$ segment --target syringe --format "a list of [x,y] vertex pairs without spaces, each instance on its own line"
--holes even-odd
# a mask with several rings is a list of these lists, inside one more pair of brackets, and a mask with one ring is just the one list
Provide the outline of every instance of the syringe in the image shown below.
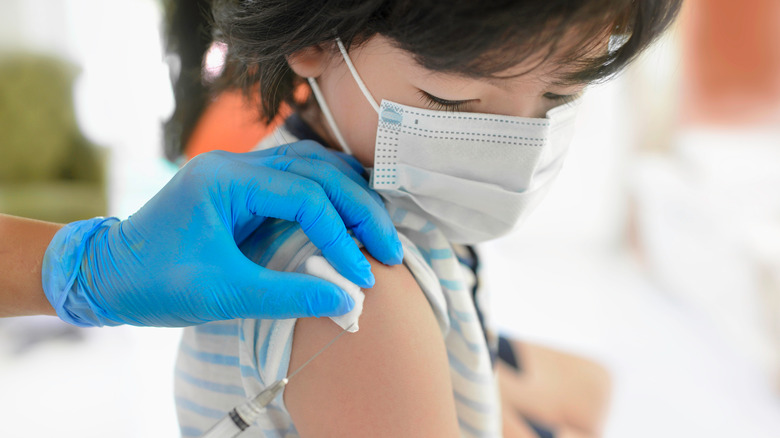
[[201,436],[201,438],[232,438],[237,436],[252,425],[257,418],[262,414],[265,409],[276,397],[284,388],[292,377],[300,371],[335,342],[340,337],[355,325],[353,324],[342,331],[327,344],[293,372],[286,377],[273,383],[253,398],[237,406],[233,409],[210,429]]

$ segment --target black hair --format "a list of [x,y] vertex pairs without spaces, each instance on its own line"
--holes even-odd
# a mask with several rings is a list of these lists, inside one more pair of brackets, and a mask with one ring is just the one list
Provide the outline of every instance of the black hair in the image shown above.
[[164,148],[166,157],[173,162],[181,155],[210,98],[209,86],[202,81],[202,65],[204,56],[213,40],[211,29],[211,0],[166,0],[164,4],[165,10],[165,37],[166,51],[175,57],[171,65],[173,88],[176,104],[173,115],[163,126]]
[[[310,46],[331,44],[338,36],[348,48],[359,45],[378,33],[387,37],[399,48],[413,54],[417,62],[427,69],[476,77],[493,77],[533,55],[541,53],[567,67],[565,73],[556,80],[563,83],[588,83],[609,78],[630,62],[670,25],[679,10],[681,0],[332,0],[214,0],[211,12],[214,38],[226,42],[228,49],[225,71],[217,82],[219,89],[240,88],[246,92],[247,97],[259,105],[263,119],[269,122],[276,116],[283,101],[297,107],[304,103],[294,101],[293,92],[302,79],[296,76],[287,63],[287,56]],[[573,31],[580,35],[581,44],[571,47],[560,47],[561,37]],[[614,41],[607,53],[594,55],[593,49],[610,37]]]

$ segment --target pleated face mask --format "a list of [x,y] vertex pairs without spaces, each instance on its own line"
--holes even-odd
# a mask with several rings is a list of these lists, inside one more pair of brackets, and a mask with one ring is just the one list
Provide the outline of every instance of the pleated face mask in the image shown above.
[[[362,81],[341,41],[336,41],[353,78],[379,115],[370,185],[389,202],[401,208],[419,214],[432,222],[454,243],[472,244],[496,238],[509,233],[543,198],[562,166],[573,132],[577,102],[560,106],[548,111],[545,118],[529,118],[465,112],[437,111],[412,107],[385,100],[378,105]],[[334,121],[315,80],[309,77],[314,94],[335,136],[348,153],[349,148]]]

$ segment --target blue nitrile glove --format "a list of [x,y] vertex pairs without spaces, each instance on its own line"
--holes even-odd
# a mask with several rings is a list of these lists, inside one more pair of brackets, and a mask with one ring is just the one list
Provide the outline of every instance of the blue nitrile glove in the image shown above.
[[368,188],[359,163],[351,157],[337,155],[310,141],[303,141],[269,150],[238,154],[214,151],[197,157],[184,166],[160,192],[129,219],[99,218],[69,224],[57,233],[47,249],[42,267],[44,291],[62,320],[81,326],[129,324],[144,326],[183,326],[236,318],[286,318],[308,316],[332,316],[346,313],[354,306],[350,297],[335,285],[308,275],[272,271],[254,264],[239,251],[238,246],[267,216],[298,222],[315,245],[342,275],[359,285],[369,288],[374,282],[369,265],[347,231],[349,227],[379,261],[389,264],[401,263],[402,251],[396,231],[378,196]]

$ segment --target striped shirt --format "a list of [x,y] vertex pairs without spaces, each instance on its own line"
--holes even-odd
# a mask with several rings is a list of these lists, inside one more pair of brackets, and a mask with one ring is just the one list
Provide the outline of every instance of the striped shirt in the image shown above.
[[[485,338],[472,294],[476,280],[472,269],[457,256],[462,249],[448,242],[444,235],[427,219],[386,202],[386,206],[397,229],[404,248],[404,263],[414,277],[430,304],[445,342],[449,363],[453,392],[461,434],[465,437],[492,437],[502,435],[498,391]],[[288,374],[295,319],[271,320],[239,319],[206,324],[185,329],[176,364],[175,387],[177,410],[182,437],[199,436],[234,407]],[[308,239],[298,224],[279,220],[268,220],[242,244],[241,249],[251,260],[270,269],[293,272],[304,272],[305,260],[321,253]],[[242,437],[299,437],[281,393],[251,429],[247,430]],[[257,147],[262,149],[297,140],[284,126]]]

